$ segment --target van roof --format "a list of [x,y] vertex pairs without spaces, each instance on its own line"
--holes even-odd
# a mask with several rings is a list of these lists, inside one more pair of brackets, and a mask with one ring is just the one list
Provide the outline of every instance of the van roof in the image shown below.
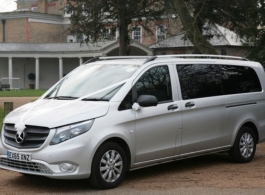
[[[179,55],[166,55],[146,56],[118,56],[100,57],[96,57],[86,62],[85,63],[85,64],[89,63],[96,62],[104,61],[104,63],[109,64],[127,64],[142,65],[152,61],[162,62],[161,61],[167,62],[170,61],[176,61],[176,58],[178,62],[193,61],[201,62],[204,61],[211,61],[215,62],[218,61],[222,64],[229,61],[234,63],[232,64],[236,64],[240,63],[242,65],[244,64],[252,66],[257,66],[258,62],[249,61],[247,58],[235,56],[215,55],[195,54],[183,54]],[[241,62],[244,61],[244,63]]]

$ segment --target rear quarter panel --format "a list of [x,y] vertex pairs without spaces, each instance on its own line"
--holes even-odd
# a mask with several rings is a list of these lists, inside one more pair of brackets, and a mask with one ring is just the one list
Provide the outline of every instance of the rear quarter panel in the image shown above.
[[245,123],[249,122],[253,123],[256,127],[258,131],[259,137],[259,142],[265,141],[265,95],[264,91],[265,85],[265,76],[264,71],[260,64],[256,67],[252,67],[256,72],[259,78],[262,88],[262,92],[257,92],[241,94],[227,95],[225,96],[226,106],[226,128],[225,135],[227,139],[229,145],[233,145],[235,139],[238,131]]

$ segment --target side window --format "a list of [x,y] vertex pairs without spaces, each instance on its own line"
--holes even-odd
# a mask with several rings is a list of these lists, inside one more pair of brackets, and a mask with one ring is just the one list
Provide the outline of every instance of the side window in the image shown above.
[[176,65],[178,73],[181,89],[182,95],[182,99],[184,100],[197,98],[201,98],[213,96],[217,96],[222,95],[222,91],[221,80],[219,70],[219,66],[212,65],[206,64],[193,64],[189,65]]
[[166,66],[161,66],[155,67],[150,69],[142,75],[135,85],[135,86],[138,98],[140,95],[152,95],[156,97],[159,103],[160,102],[171,101],[172,99],[172,93],[170,76],[168,66],[164,65]]
[[132,97],[132,90],[130,90],[121,103],[118,108],[119,111],[125,110],[132,109],[133,102]]
[[227,66],[223,65],[225,66],[221,66],[222,81],[223,89],[225,95],[233,94],[244,93],[256,92],[261,91],[261,87],[260,82],[256,73],[253,69],[249,67],[237,66]]

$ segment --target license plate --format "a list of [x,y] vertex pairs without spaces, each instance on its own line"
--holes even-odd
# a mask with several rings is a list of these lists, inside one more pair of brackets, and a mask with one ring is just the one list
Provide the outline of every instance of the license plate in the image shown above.
[[25,153],[15,152],[11,151],[7,151],[7,158],[12,160],[25,161],[31,161],[31,154]]

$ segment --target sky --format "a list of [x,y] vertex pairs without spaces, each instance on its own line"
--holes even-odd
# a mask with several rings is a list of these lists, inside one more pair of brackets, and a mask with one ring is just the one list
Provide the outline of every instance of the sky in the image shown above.
[[17,5],[15,1],[17,0],[0,0],[0,12],[9,12],[15,10],[16,10]]

